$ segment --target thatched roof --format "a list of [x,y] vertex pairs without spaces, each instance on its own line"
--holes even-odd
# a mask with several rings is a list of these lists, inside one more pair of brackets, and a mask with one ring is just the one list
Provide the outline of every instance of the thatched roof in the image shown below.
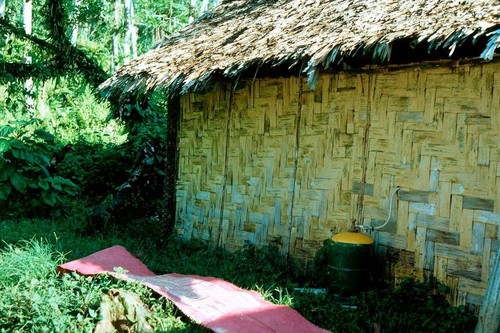
[[227,0],[213,10],[168,38],[160,45],[120,69],[108,80],[101,85],[101,90],[108,93],[142,93],[160,86],[177,93],[201,88],[214,76],[235,78],[249,68],[299,65],[300,71],[309,77],[310,84],[314,84],[318,70],[335,66],[350,58],[369,55],[375,62],[386,63],[390,60],[393,45],[398,41],[405,40],[413,47],[425,45],[427,52],[446,49],[446,56],[452,56],[455,50],[464,45],[469,47],[479,41],[481,45],[475,56],[490,60],[500,45],[500,0]]

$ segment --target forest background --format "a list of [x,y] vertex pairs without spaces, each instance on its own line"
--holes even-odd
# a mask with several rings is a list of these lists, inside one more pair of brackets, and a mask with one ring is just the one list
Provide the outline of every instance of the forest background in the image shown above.
[[165,136],[167,117],[165,96],[153,96],[146,102],[116,103],[102,99],[95,88],[122,65],[153,47],[163,39],[217,4],[217,0],[87,0],[0,0],[0,217],[38,217],[74,215],[75,205],[80,208],[79,215],[86,215],[91,228],[100,229],[121,218],[120,213],[126,211],[129,220],[139,211],[142,219],[144,214],[159,217],[166,161]]

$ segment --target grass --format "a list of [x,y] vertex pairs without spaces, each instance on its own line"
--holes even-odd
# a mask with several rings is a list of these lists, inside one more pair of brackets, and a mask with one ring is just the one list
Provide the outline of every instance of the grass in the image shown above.
[[250,247],[233,254],[210,247],[199,241],[186,243],[173,239],[168,239],[154,232],[157,221],[140,221],[139,225],[131,223],[128,227],[116,228],[104,234],[90,234],[81,228],[82,220],[20,220],[0,221],[0,332],[91,332],[98,321],[101,297],[113,289],[133,290],[152,313],[148,320],[157,332],[202,332],[206,331],[179,313],[170,301],[155,295],[140,285],[118,281],[106,276],[86,277],[70,274],[61,277],[56,274],[56,268],[59,263],[79,258],[113,245],[123,245],[158,274],[172,272],[220,277],[245,288],[256,290],[271,302],[288,305],[296,309],[310,321],[321,327],[338,332],[473,332],[476,318],[462,307],[451,307],[445,300],[445,289],[411,280],[404,281],[395,289],[379,289],[364,293],[346,303],[334,295],[302,293],[295,291],[296,287],[314,286],[314,275],[304,273],[285,261],[272,249],[259,250]]
[[203,330],[192,323],[181,319],[181,315],[169,300],[155,296],[148,288],[135,283],[116,280],[109,276],[84,277],[73,273],[60,276],[56,272],[57,265],[63,262],[64,256],[58,252],[54,252],[51,245],[39,240],[21,241],[16,245],[6,245],[0,253],[0,332],[92,332],[99,319],[99,312],[102,296],[108,294],[112,290],[125,290],[132,291],[139,296],[140,300],[150,308],[151,315],[148,319],[149,323],[154,327],[156,332],[190,332]]

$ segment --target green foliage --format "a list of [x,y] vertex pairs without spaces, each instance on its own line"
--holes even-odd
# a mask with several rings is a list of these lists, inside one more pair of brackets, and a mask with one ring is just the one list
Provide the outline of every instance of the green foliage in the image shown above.
[[221,249],[211,248],[201,241],[182,242],[174,238],[169,240],[164,252],[168,254],[168,260],[161,260],[161,262],[152,262],[152,268],[160,272],[176,272],[186,274],[194,274],[220,277],[236,284],[244,288],[259,288],[263,290],[273,289],[280,286],[292,286],[297,275],[292,266],[288,264],[275,248],[257,249],[250,246],[235,253],[230,253]]
[[333,294],[300,292],[294,290],[298,287],[308,287],[311,280],[319,277],[307,278],[297,273],[297,268],[287,261],[273,248],[257,249],[250,247],[235,253],[229,253],[219,249],[215,249],[200,241],[183,242],[173,239],[167,245],[164,251],[165,257],[150,260],[149,265],[159,271],[175,272],[187,274],[197,274],[222,278],[234,283],[242,287],[256,290],[273,303],[292,306],[309,320],[319,326],[335,332],[374,332],[378,328],[380,332],[472,332],[477,318],[462,307],[452,307],[446,300],[446,288],[439,284],[423,283],[410,279],[402,281],[395,289],[383,288],[363,293],[357,297],[342,299]]
[[92,144],[85,141],[80,141],[71,145],[71,149],[66,153],[64,159],[56,165],[56,169],[59,174],[70,179],[80,186],[83,198],[91,205],[96,204],[103,200],[128,178],[128,172],[132,161],[130,155],[120,146],[109,143],[110,144],[96,143]]
[[167,99],[161,100],[155,104],[154,100],[150,100],[149,104],[143,108],[138,105],[136,105],[134,110],[127,111],[132,113],[135,111],[135,116],[122,117],[127,123],[129,131],[128,135],[129,141],[123,147],[128,155],[134,157],[132,172],[137,172],[137,179],[130,179],[133,183],[133,190],[127,199],[127,203],[123,207],[127,210],[126,214],[130,214],[131,210],[139,212],[149,211],[156,212],[160,209],[163,196],[166,165],[169,161],[167,161],[167,138],[166,133],[168,124],[168,120],[166,114],[166,105],[162,104]]
[[160,1],[137,1],[136,19],[138,23],[139,33],[139,38],[138,43],[140,54],[150,49],[152,45],[156,44],[162,39],[177,30],[178,30],[188,23],[189,17],[198,17],[199,10],[192,7],[190,0],[173,1],[169,0],[164,0]]
[[[63,213],[72,205],[79,205],[78,201],[86,202],[88,198],[96,201],[105,197],[127,178],[132,159],[123,157],[131,152],[124,152],[119,145],[125,141],[124,127],[114,120],[106,120],[110,110],[108,103],[97,99],[89,86],[82,78],[74,77],[50,80],[43,82],[35,99],[34,109],[27,114],[24,100],[25,92],[17,90],[15,83],[1,87],[7,94],[0,94],[0,108],[5,109],[1,122],[7,123],[0,132],[1,151],[0,170],[0,200],[4,203],[0,207],[0,214],[12,216],[22,215],[29,216],[38,216]],[[75,183],[80,190],[77,197]],[[97,197],[94,189],[100,193]]]
[[255,290],[266,300],[272,303],[282,305],[293,306],[293,297],[288,291],[288,290],[281,287],[277,287],[265,289],[257,285],[256,284]]
[[20,117],[21,114],[29,115],[25,101],[27,96],[29,96],[22,86],[18,85],[15,81],[10,81],[5,84],[0,86],[0,111],[4,111],[1,113],[0,122],[5,123],[12,120],[27,120],[28,116]]
[[[81,1],[76,8],[72,0],[46,0],[42,2],[33,2],[33,12],[41,15],[33,15],[33,36],[25,35],[22,23],[22,2],[13,2],[7,1],[5,18],[0,18],[0,64],[0,81],[4,81],[7,77],[21,79],[32,77],[42,79],[81,75],[95,88],[109,76],[109,72],[116,66],[120,66],[127,60],[122,49],[117,59],[113,59],[113,38],[117,38],[120,48],[125,40],[126,30],[123,3],[115,13],[115,1],[105,1],[95,0]],[[201,14],[201,5],[207,1],[198,0],[193,3],[191,0],[170,0],[150,1],[140,0],[134,1],[135,9],[134,23],[138,30],[137,47],[139,55],[144,53],[165,37],[184,26],[191,19],[195,18]],[[71,44],[70,37],[75,26],[78,26],[78,36],[76,45]],[[33,64],[26,64],[23,57],[27,54],[33,57]],[[212,8],[217,1],[208,1],[208,7]],[[118,18],[118,27],[115,21],[115,14]]]
[[[48,265],[42,260],[30,256],[31,252],[41,253],[43,258],[48,252],[56,263],[63,260],[60,254],[47,250],[47,244],[38,242],[35,251],[26,245],[33,242],[18,242],[18,238],[42,237],[52,244],[49,248],[66,253],[70,260],[82,257],[112,245],[122,244],[157,273],[172,272],[210,276],[222,278],[245,288],[256,290],[266,299],[277,304],[285,304],[293,307],[309,320],[319,326],[335,332],[434,332],[472,332],[477,318],[461,306],[452,308],[445,299],[447,288],[437,283],[422,283],[411,279],[403,280],[395,289],[383,288],[363,293],[357,297],[341,298],[331,294],[299,292],[296,287],[307,288],[308,284],[296,273],[296,269],[273,248],[259,249],[248,247],[236,253],[229,253],[223,250],[210,247],[202,241],[184,242],[173,237],[167,241],[153,232],[155,221],[150,221],[151,225],[138,224],[131,228],[132,224],[105,237],[90,237],[81,235],[81,220],[77,219],[50,221],[0,221],[0,244],[4,244],[4,249],[0,251],[0,281],[7,281],[11,285],[25,276],[24,281],[30,281],[34,278],[44,282],[42,277],[54,273],[55,263]],[[139,288],[138,293],[144,301],[153,311],[157,321],[162,323],[165,331],[204,331],[191,323],[180,322],[180,314],[171,308],[171,304]],[[97,312],[97,307],[88,299],[98,299],[90,294],[107,292],[110,288],[123,288],[126,283],[112,284],[103,277],[86,279],[74,276],[85,288],[74,301],[77,309],[83,304]],[[16,303],[13,296],[9,301],[11,312],[20,313],[24,309],[17,309],[17,305],[28,306],[23,303]],[[87,320],[96,322],[88,311],[80,314]],[[48,292],[39,285],[36,292],[43,295]],[[63,303],[66,296],[60,295],[58,299]],[[164,327],[179,327],[171,330]],[[43,283],[50,287],[52,282]],[[29,316],[27,310],[22,316]],[[80,312],[73,312],[73,317]],[[4,256],[7,252],[12,254]]]
[[[0,332],[40,332],[73,331],[90,332],[95,321],[89,310],[95,311],[98,306],[99,295],[84,278],[76,275],[57,278],[56,266],[63,259],[61,255],[52,253],[49,246],[40,242],[34,241],[18,246],[10,246],[0,252],[0,285],[4,291],[0,294]],[[84,300],[79,304],[74,302],[74,298]]]
[[0,127],[0,202],[2,202],[1,214],[10,215],[23,212],[27,214],[40,216],[49,209],[54,212],[65,206],[70,198],[76,196],[79,187],[68,179],[50,173],[52,155],[49,148],[54,144],[54,137],[49,133],[41,129],[34,129],[39,122],[35,117],[29,121],[17,121]]
[[432,283],[426,283],[418,282],[412,279],[405,279],[394,289],[384,288],[362,293],[357,298],[345,299],[339,299],[334,295],[326,294],[318,295],[303,293],[292,293],[294,301],[293,307],[300,311],[306,318],[330,330],[340,332],[370,332],[377,331],[390,333],[391,332],[473,332],[477,319],[472,313],[466,311],[463,306],[453,307],[446,301],[445,294],[446,289],[442,285],[438,288]]
[[120,144],[126,141],[127,137],[123,124],[113,119],[107,119],[110,112],[109,103],[95,96],[92,87],[80,76],[68,78],[60,78],[45,81],[39,90],[36,101],[36,107],[33,113],[42,120],[41,124],[48,131],[54,134],[59,142],[66,144],[83,141],[92,144]]
[[85,277],[73,273],[58,276],[56,268],[65,258],[60,254],[54,253],[49,245],[39,241],[32,241],[16,246],[9,246],[0,251],[0,287],[2,291],[0,295],[0,332],[92,332],[99,318],[99,310],[101,297],[112,289],[122,289],[131,291],[137,294],[143,303],[148,304],[152,315],[147,319],[155,330],[168,332],[197,331],[196,326],[182,321],[172,303],[164,298],[158,298],[148,289],[136,283],[115,280],[108,276]]
[[[9,201],[8,214],[15,215],[22,212],[18,208],[25,204],[27,216],[36,211],[45,214],[45,210],[59,209],[71,187],[63,178],[80,186],[79,200],[96,206],[95,210],[102,210],[104,222],[120,220],[124,217],[135,216],[139,218],[144,211],[150,212],[148,217],[158,215],[165,186],[165,167],[168,163],[165,131],[167,126],[165,96],[159,92],[154,93],[148,104],[139,105],[135,101],[124,105],[121,110],[96,97],[94,88],[106,78],[113,67],[120,64],[113,53],[113,42],[117,36],[121,54],[126,28],[123,4],[115,8],[115,1],[92,0],[79,2],[78,7],[73,0],[48,0],[32,3],[34,14],[32,35],[26,35],[22,23],[22,2],[6,2],[6,16],[0,21],[0,109],[3,121],[39,118],[38,128],[54,135],[52,142],[41,142],[36,146],[25,144],[32,157],[39,153],[50,161],[27,166],[20,172],[9,174],[0,189],[0,200]],[[199,14],[202,1],[181,0],[177,1],[163,0],[154,2],[134,1],[135,11],[134,23],[138,28],[138,51],[142,53]],[[105,120],[111,109],[117,111],[113,114],[127,125],[128,137],[123,126],[110,118]],[[28,92],[23,88],[26,78],[33,78],[33,89]],[[71,44],[70,37],[75,27],[79,27],[76,44]],[[10,167],[4,161],[3,173],[8,175]],[[32,64],[25,64],[26,55],[34,59]],[[29,99],[35,100],[32,108],[25,102]],[[203,1],[213,7],[213,1]],[[118,15],[118,27],[114,15]],[[11,157],[7,163],[14,164]]]
[[7,243],[5,248],[0,251],[0,288],[6,288],[21,283],[29,282],[32,280],[38,280],[48,275],[53,274],[54,262],[62,261],[62,254],[52,252],[48,244],[36,241],[22,241],[18,247]]
[[[124,246],[134,254],[147,253],[149,257],[159,247],[145,238],[136,237],[132,232],[127,234],[115,232],[109,233],[104,237],[103,235],[95,235],[89,236],[84,233],[85,229],[86,217],[88,210],[85,206],[80,207],[72,207],[70,218],[60,219],[49,218],[41,219],[33,219],[19,218],[7,220],[0,220],[0,249],[9,245],[22,246],[27,239],[42,239],[47,243],[56,251],[65,254],[66,260],[72,260],[86,256],[103,249],[109,247],[119,244]],[[156,254],[160,257],[162,253]]]
[[[76,182],[82,186],[84,196],[89,198],[94,208],[89,220],[89,228],[95,231],[99,231],[115,224],[123,226],[123,221],[134,219],[141,220],[151,218],[156,218],[160,215],[163,204],[168,149],[166,133],[168,123],[166,113],[165,99],[157,97],[141,104],[124,104],[116,116],[122,119],[128,131],[127,135],[128,141],[119,145],[106,145],[94,144],[90,146],[79,143],[75,145],[72,153],[68,154],[64,162],[60,165],[59,170],[70,178],[75,179],[71,174],[76,174],[70,167],[77,165],[80,171],[79,178]],[[154,96],[161,95],[157,92]]]
[[360,300],[359,311],[370,317],[372,323],[376,323],[387,332],[400,332],[403,327],[405,332],[420,332],[424,331],[431,332],[470,332],[474,330],[476,320],[475,316],[467,312],[463,306],[451,307],[446,298],[447,288],[442,284],[432,281],[428,283],[423,283],[409,278],[403,280],[395,289],[390,291],[387,295],[383,295],[381,291],[375,291],[363,294]]

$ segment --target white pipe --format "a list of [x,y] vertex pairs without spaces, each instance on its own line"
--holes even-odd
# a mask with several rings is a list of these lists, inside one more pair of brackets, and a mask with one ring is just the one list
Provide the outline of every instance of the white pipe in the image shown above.
[[389,207],[388,212],[388,216],[386,221],[382,225],[375,227],[370,227],[362,225],[356,225],[355,227],[359,228],[363,230],[370,230],[372,231],[381,229],[387,225],[389,223],[392,213],[393,200],[394,196],[400,189],[400,188],[398,185],[392,192],[390,196]]

